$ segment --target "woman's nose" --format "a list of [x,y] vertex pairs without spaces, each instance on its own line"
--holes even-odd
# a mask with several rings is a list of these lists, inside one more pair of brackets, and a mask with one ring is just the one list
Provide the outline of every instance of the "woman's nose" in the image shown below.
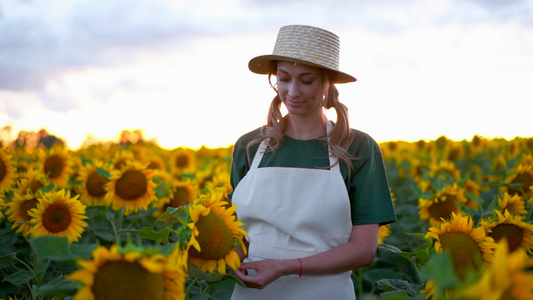
[[290,83],[288,89],[288,94],[293,97],[301,95],[300,94],[300,87],[299,87],[297,82],[293,81],[295,82]]

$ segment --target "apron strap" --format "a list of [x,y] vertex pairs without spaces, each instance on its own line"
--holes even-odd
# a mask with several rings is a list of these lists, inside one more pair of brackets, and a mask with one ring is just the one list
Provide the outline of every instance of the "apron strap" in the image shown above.
[[268,141],[269,143],[270,138],[266,138],[261,142],[254,158],[250,167],[250,171],[257,169],[262,159],[264,153],[265,153],[267,146]]
[[[328,150],[329,160],[330,166],[334,166],[330,168],[330,170],[336,172],[340,172],[340,163],[336,163],[340,160],[339,159],[333,156],[331,152],[331,148],[329,146],[329,142],[330,138],[328,137]],[[328,136],[329,134],[330,132],[333,128],[333,126],[331,121],[327,121],[326,126]]]
[[[250,167],[250,171],[258,168],[261,161],[266,150],[268,143],[270,140],[269,138],[265,138],[260,144]],[[340,170],[339,163],[337,163],[339,159],[333,156],[329,147],[329,136],[328,139],[328,149],[329,161],[331,168],[332,171],[340,172]],[[333,128],[332,122],[327,120],[326,124],[327,134],[329,135],[330,132]]]

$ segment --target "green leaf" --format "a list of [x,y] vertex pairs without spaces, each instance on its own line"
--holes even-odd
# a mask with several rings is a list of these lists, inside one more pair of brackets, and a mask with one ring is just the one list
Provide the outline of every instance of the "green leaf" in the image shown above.
[[180,223],[185,224],[184,219],[185,221],[188,216],[188,207],[186,206],[176,207],[167,207],[167,208],[164,214],[157,218],[156,222],[160,222],[159,221],[172,216],[177,217],[180,221]]
[[446,249],[444,252],[432,255],[426,265],[421,268],[421,274],[425,280],[433,280],[437,288],[437,293],[440,293],[446,289],[452,288],[457,282],[457,278],[455,274],[453,268],[453,264],[449,253]]
[[80,258],[83,259],[91,259],[93,250],[97,248],[97,244],[81,244],[75,243],[77,244],[71,244],[70,247],[72,252],[75,256]]
[[428,241],[425,238],[426,233],[408,233],[406,232],[404,233],[410,236],[414,237],[421,240]]
[[109,178],[111,178],[112,175],[111,174],[109,171],[98,167],[96,167],[97,174],[104,177]]
[[16,260],[16,252],[12,252],[5,255],[1,256],[0,257],[0,269],[4,267],[5,266],[11,266]]
[[164,184],[159,184],[161,185],[156,185],[158,186],[154,189],[157,197],[159,199],[166,197],[170,194],[170,192],[168,188],[165,188],[166,185]]
[[51,183],[47,185],[38,189],[37,188],[36,194],[38,194],[40,192],[44,194],[45,193],[47,193],[53,190],[55,186],[53,183]]
[[2,280],[10,283],[16,286],[20,286],[29,282],[33,277],[33,273],[27,270],[20,270],[7,276]]
[[376,283],[378,287],[379,288],[387,292],[392,291],[397,291],[399,290],[404,291],[411,296],[418,294],[418,292],[421,286],[420,284],[411,283],[405,280],[395,279],[381,279],[383,280],[378,280]]
[[386,250],[395,253],[402,253],[403,251],[396,247],[392,245],[388,244],[379,244],[378,247],[380,249]]
[[126,232],[128,232],[136,234],[144,238],[154,240],[165,244],[169,243],[168,236],[171,231],[169,228],[163,228],[162,230],[158,231],[154,231],[152,228],[148,227],[144,227],[140,230],[136,229],[123,229],[119,230],[119,233]]
[[88,160],[83,154],[81,157],[82,165],[85,166],[88,164],[91,164],[92,166],[92,162],[89,158]]
[[168,256],[175,250],[176,244],[177,243],[168,243],[170,244],[161,245],[159,249],[159,252],[164,255],[167,256]]
[[71,251],[69,243],[67,237],[44,236],[30,239],[29,241],[38,258],[42,260],[49,259],[59,261],[71,261],[76,259],[76,258]]
[[47,262],[41,264],[36,267],[35,267],[34,271],[34,275],[38,275],[44,273],[47,269],[49,265],[49,260],[45,261]]
[[480,198],[474,194],[465,190],[464,193],[467,197],[475,201],[477,204],[482,205],[483,205],[484,201],[482,198]]
[[79,288],[79,284],[73,281],[64,280],[61,275],[48,283],[43,285],[38,288],[38,292],[42,295],[46,297],[57,299],[61,299],[67,296],[72,296],[77,292]]
[[417,266],[421,266],[425,265],[431,256],[431,245],[430,243],[426,243],[415,249],[414,253],[415,253],[417,260]]
[[403,257],[411,262],[413,262],[413,257],[415,257],[415,254],[411,252],[405,252],[392,245],[384,244],[380,244],[378,245],[379,249],[380,249],[388,251],[394,253]]
[[107,231],[99,230],[95,230],[94,233],[96,236],[106,241],[113,242],[115,241],[115,235]]

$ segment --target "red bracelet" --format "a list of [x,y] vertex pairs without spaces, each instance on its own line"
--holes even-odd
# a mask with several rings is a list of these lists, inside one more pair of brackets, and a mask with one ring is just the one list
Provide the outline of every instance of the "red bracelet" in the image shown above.
[[303,270],[302,262],[300,258],[298,258],[300,266],[299,278],[300,277],[302,277],[302,268]]

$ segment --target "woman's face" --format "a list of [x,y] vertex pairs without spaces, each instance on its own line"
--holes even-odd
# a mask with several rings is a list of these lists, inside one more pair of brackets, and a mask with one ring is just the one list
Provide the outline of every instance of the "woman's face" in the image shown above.
[[292,63],[292,62],[279,61],[277,64],[277,87],[280,98],[287,108],[288,112],[295,115],[310,115],[322,112],[323,98],[323,83],[322,76],[319,69],[315,67]]

